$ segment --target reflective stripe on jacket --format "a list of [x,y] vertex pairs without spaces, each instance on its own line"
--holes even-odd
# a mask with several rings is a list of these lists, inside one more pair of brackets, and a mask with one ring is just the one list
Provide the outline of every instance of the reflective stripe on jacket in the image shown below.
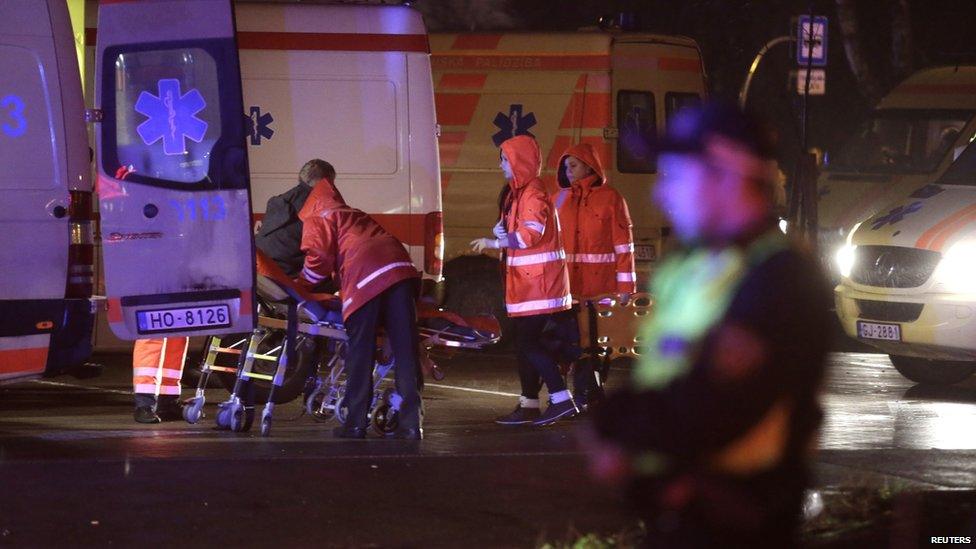
[[306,255],[301,277],[313,285],[336,273],[340,282],[340,296],[342,300],[342,314],[345,319],[368,301],[402,280],[420,276],[403,244],[379,225],[368,214],[347,205],[331,181],[324,179],[316,184],[299,216],[304,224],[301,249]]
[[[558,180],[562,188],[554,198],[562,230],[562,238],[568,265],[571,291],[576,298],[585,298],[610,293],[635,293],[636,285],[632,223],[626,202],[619,192],[607,184],[602,165],[592,144],[584,143],[568,148],[559,161]],[[594,170],[594,174],[570,184],[566,175],[565,161],[568,156],[573,156]]]
[[133,352],[133,389],[134,393],[158,396],[162,395],[179,396],[181,391],[181,379],[189,341],[188,337],[174,337],[172,338],[140,339],[135,341]]
[[506,308],[509,317],[527,316],[551,313],[569,309],[572,301],[569,290],[569,281],[564,252],[561,242],[558,217],[539,175],[541,167],[541,153],[535,140],[528,136],[516,136],[502,143],[501,148],[512,166],[513,177],[509,184],[511,188],[507,201],[505,225],[508,233],[508,246],[506,263]]

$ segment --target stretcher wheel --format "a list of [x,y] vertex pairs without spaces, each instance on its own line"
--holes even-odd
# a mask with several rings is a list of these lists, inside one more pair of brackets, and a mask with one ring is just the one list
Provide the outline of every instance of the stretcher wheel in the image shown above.
[[439,367],[435,365],[432,369],[431,373],[432,377],[435,381],[440,381],[444,379],[445,375],[443,371]]
[[344,425],[348,417],[348,409],[345,403],[345,397],[341,395],[337,400],[335,404],[335,417],[339,423]]
[[261,436],[266,437],[270,436],[271,432],[272,416],[269,414],[263,414],[261,420]]
[[184,420],[191,424],[196,424],[201,418],[203,414],[202,410],[204,403],[204,397],[195,397],[188,400],[182,408],[182,413]]
[[395,431],[398,423],[398,418],[399,412],[385,402],[381,402],[373,411],[372,416],[372,423],[375,431],[381,435]]
[[216,419],[216,424],[218,429],[225,430],[230,429],[233,415],[233,411],[229,403],[224,402],[219,404]]
[[246,407],[239,405],[233,408],[231,415],[231,420],[230,429],[234,432],[244,432],[249,431],[253,423],[254,417],[254,411],[253,407]]
[[325,422],[331,420],[335,415],[335,403],[333,403],[331,410],[328,406],[328,393],[325,391],[319,391],[312,394],[312,396],[309,400],[308,408],[308,412],[316,421]]

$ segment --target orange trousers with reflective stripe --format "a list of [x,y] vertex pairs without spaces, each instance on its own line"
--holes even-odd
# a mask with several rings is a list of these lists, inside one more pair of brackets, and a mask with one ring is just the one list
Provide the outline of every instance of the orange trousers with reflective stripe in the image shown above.
[[147,394],[156,397],[163,395],[180,396],[180,382],[188,346],[189,339],[184,337],[157,339],[144,339],[136,340],[133,355],[133,384],[134,392],[138,394]]

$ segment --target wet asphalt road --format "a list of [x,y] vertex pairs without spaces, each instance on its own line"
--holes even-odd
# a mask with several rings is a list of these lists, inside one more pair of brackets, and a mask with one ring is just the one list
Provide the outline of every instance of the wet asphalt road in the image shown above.
[[[0,386],[0,546],[200,546],[218,544],[249,546],[530,547],[542,540],[566,539],[570,532],[616,532],[635,524],[616,490],[590,483],[574,435],[577,420],[542,429],[498,427],[490,420],[514,407],[518,387],[511,354],[497,353],[465,353],[440,362],[448,377],[429,384],[424,396],[427,410],[426,440],[419,442],[379,440],[347,441],[331,439],[332,424],[300,417],[297,403],[278,407],[272,438],[218,431],[213,428],[214,403],[227,397],[221,389],[208,390],[208,418],[196,426],[178,422],[143,427],[131,421],[130,371],[123,356],[96,357],[107,366],[102,377],[81,382],[70,377]],[[837,353],[830,355],[830,376],[824,400],[827,413],[815,469],[819,488],[878,485],[927,489],[971,489],[976,487],[976,378],[955,387],[932,389],[916,386],[900,377],[883,354]],[[619,382],[627,372],[616,371],[610,382]]]

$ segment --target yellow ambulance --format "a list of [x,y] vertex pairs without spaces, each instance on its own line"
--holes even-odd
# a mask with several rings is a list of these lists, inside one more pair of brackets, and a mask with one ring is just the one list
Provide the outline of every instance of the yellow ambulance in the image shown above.
[[650,193],[657,174],[654,140],[678,109],[702,101],[706,88],[699,46],[691,38],[595,29],[580,32],[471,34],[430,34],[437,114],[446,241],[445,260],[468,253],[471,239],[488,235],[498,216],[497,198],[505,182],[499,169],[499,143],[515,135],[531,135],[537,139],[543,152],[543,178],[552,191],[556,191],[556,168],[561,155],[570,145],[582,142],[593,144],[599,150],[611,184],[627,199],[633,221],[639,284],[643,285],[668,238],[667,224],[661,212],[650,204]]
[[[869,213],[850,230],[835,257],[841,280],[835,291],[836,311],[847,334],[888,353],[896,369],[909,379],[919,383],[948,384],[964,380],[976,370],[976,146],[971,145],[976,138],[976,66],[924,70],[899,87],[878,112],[875,136],[857,136],[864,149],[857,155],[862,165],[884,166],[885,171],[873,176],[897,181],[901,194],[886,193],[875,213]],[[924,99],[925,110],[917,105]]]

